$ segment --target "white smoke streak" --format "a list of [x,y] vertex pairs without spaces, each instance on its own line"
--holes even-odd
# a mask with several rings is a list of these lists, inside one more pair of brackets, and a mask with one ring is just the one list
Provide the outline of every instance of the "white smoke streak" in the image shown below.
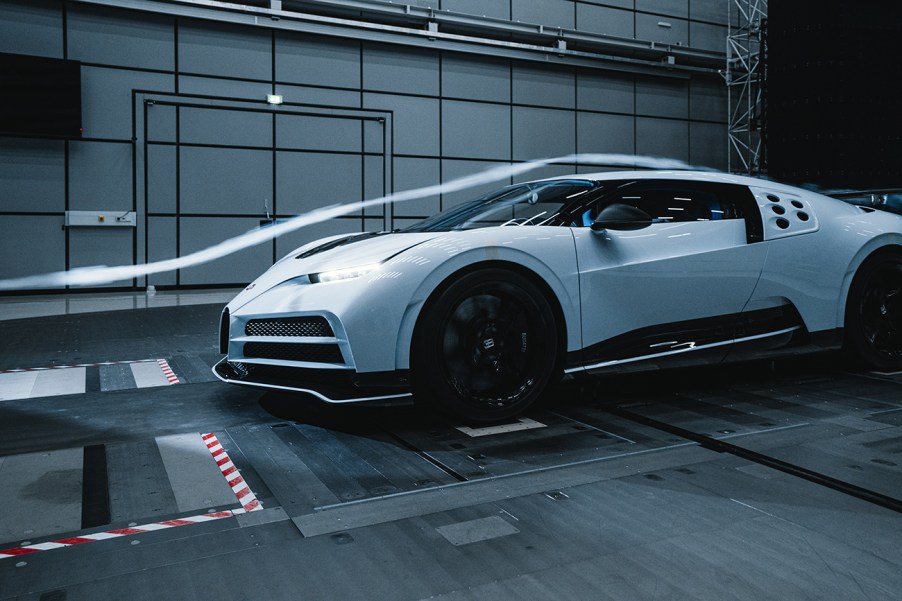
[[622,154],[574,154],[555,158],[541,159],[519,164],[503,165],[436,185],[396,193],[366,201],[320,208],[265,228],[253,230],[191,254],[172,259],[137,265],[83,267],[59,272],[0,280],[0,290],[17,290],[71,286],[84,286],[101,285],[200,265],[257,245],[310,225],[327,221],[336,217],[358,212],[364,208],[400,202],[463,190],[485,184],[503,180],[552,164],[595,164],[654,169],[698,170],[713,171],[708,168],[691,166],[679,160],[653,157],[640,157]]

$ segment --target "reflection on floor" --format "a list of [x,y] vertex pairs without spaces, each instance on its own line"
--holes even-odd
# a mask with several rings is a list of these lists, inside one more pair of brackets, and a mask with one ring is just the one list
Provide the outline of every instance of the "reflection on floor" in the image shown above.
[[[0,402],[0,476],[5,493],[0,520],[0,599],[157,599],[164,581],[168,599],[542,599],[897,599],[902,586],[902,376],[849,372],[839,356],[619,377],[557,388],[544,406],[503,427],[475,428],[414,407],[333,407],[299,396],[225,385],[212,379],[208,368],[218,357],[215,334],[221,303],[0,320],[0,370],[140,357],[165,357],[182,386],[117,386],[132,363],[61,369],[85,369],[75,394]],[[246,486],[266,509],[244,513],[239,495]]]

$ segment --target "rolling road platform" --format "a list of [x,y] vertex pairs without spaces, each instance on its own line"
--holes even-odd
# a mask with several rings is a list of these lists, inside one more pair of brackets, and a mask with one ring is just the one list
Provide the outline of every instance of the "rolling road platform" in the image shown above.
[[216,360],[218,314],[230,293],[158,294],[155,301],[114,295],[74,295],[71,303],[48,308],[41,299],[0,298],[0,488],[0,600],[59,601],[110,599],[398,599],[594,599],[902,599],[902,374],[854,371],[835,355],[613,377],[556,387],[545,404],[512,422],[486,428],[456,422],[415,407],[328,406],[309,398],[222,384],[209,371]]

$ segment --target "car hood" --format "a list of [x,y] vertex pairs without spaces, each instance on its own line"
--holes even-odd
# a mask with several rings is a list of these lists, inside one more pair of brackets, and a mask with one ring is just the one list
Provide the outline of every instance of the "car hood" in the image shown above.
[[234,298],[228,305],[229,311],[234,311],[265,292],[287,281],[314,273],[356,267],[384,261],[412,247],[434,238],[441,234],[431,233],[398,233],[360,234],[349,236],[336,236],[322,239],[299,248],[281,259]]

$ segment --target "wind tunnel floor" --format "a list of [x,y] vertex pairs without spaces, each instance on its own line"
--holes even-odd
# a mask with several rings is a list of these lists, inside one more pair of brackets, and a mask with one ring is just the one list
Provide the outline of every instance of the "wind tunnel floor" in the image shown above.
[[[502,428],[472,428],[411,407],[330,407],[303,397],[231,386],[212,380],[220,304],[201,304],[0,320],[0,480],[6,492],[0,516],[0,600],[195,599],[618,599],[900,599],[902,587],[902,375],[851,371],[838,355],[607,378],[586,386],[560,385],[544,405]],[[50,366],[74,366],[34,371],[9,371]]]

